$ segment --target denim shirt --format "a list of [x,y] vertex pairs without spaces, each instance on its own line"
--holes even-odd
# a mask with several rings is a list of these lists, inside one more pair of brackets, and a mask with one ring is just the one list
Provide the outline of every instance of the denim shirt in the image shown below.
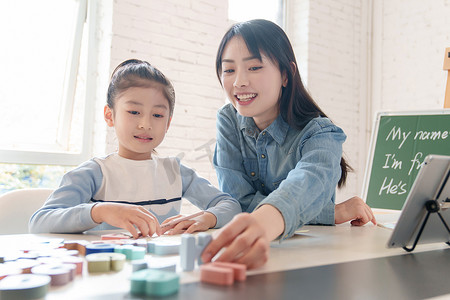
[[341,175],[340,162],[342,154],[342,145],[346,138],[345,133],[327,118],[318,117],[310,120],[301,131],[295,129],[286,123],[280,114],[272,124],[261,132],[255,124],[253,118],[241,116],[230,103],[218,110],[217,119],[217,139],[213,162],[217,173],[219,185],[222,191],[228,193],[239,201],[244,212],[251,212],[264,204],[269,204],[278,209],[284,218],[285,232],[280,236],[282,240],[292,236],[297,229],[306,224],[317,224],[334,225],[335,194],[336,187]]

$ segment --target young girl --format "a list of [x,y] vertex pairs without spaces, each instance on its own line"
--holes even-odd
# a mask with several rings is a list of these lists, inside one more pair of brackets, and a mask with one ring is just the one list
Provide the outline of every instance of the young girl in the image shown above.
[[222,261],[235,261],[246,264],[252,268],[264,264],[268,257],[269,242],[277,237],[282,240],[292,236],[297,229],[306,224],[323,224],[330,225],[351,220],[354,226],[376,221],[371,210],[360,198],[355,197],[335,207],[335,188],[344,184],[349,166],[342,157],[342,145],[346,138],[344,132],[331,122],[310,96],[302,84],[292,47],[284,31],[274,23],[264,20],[253,20],[233,25],[221,40],[216,59],[216,72],[230,102],[218,111],[217,138],[214,162],[221,190],[230,194],[240,202],[244,214],[238,216],[220,232],[203,253],[203,261],[209,261],[223,246],[229,246],[217,260]]
[[138,230],[144,237],[162,233],[159,223],[168,218],[171,219],[180,213],[181,197],[188,199],[199,208],[206,210],[204,214],[193,220],[183,222],[173,229],[186,229],[191,232],[222,226],[241,210],[239,203],[228,195],[215,188],[206,180],[200,177],[191,169],[181,164],[177,158],[161,158],[154,155],[156,147],[162,142],[171,122],[175,101],[175,94],[172,85],[160,71],[144,61],[131,59],[121,63],[114,71],[108,88],[107,103],[104,109],[104,117],[108,127],[114,127],[119,145],[118,152],[107,156],[94,158],[84,163],[63,177],[60,187],[49,197],[44,206],[31,217],[29,228],[32,233],[50,232],[55,233],[81,232],[92,229],[99,230],[121,228],[128,230],[134,237],[138,237]]

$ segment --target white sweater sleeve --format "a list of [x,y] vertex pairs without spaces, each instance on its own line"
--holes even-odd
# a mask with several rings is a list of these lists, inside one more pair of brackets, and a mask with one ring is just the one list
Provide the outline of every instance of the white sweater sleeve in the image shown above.
[[29,222],[29,231],[32,233],[74,233],[81,232],[96,227],[98,224],[93,221],[91,217],[91,209],[95,203],[89,202],[101,186],[103,177],[100,166],[93,160],[89,160],[73,170],[64,175],[60,185],[48,198],[43,206],[33,214]]

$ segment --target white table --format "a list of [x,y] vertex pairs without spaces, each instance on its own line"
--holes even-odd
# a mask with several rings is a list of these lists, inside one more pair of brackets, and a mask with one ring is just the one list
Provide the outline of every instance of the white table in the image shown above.
[[[280,244],[276,241],[271,245],[269,262],[259,269],[247,271],[249,277],[292,270],[299,270],[307,268],[368,260],[377,258],[404,255],[408,254],[402,249],[389,249],[385,247],[392,230],[369,224],[362,227],[354,227],[347,223],[335,226],[306,226],[292,238]],[[128,293],[130,286],[129,277],[131,273],[131,265],[128,261],[122,271],[96,274],[88,273],[86,268],[73,282],[61,287],[51,287],[46,299],[68,299],[72,298],[83,299],[105,297],[105,299],[121,299]],[[0,235],[0,250],[11,249],[44,239],[62,238],[66,240],[99,240],[104,231],[96,234],[54,234]],[[180,284],[191,284],[199,281],[199,273],[198,268],[191,272],[183,272],[178,264],[177,271],[180,275]],[[438,244],[418,245],[414,253],[419,253],[428,251],[450,248],[443,243]],[[162,257],[147,255],[148,260],[160,261],[162,260],[179,262],[179,256],[175,255]],[[180,299],[186,298],[181,288],[179,293],[173,297]],[[158,238],[169,239],[180,239],[180,236]],[[450,274],[450,262],[447,262],[449,273],[445,274],[447,279]],[[382,215],[377,215],[381,220]],[[366,274],[358,274],[362,277]]]

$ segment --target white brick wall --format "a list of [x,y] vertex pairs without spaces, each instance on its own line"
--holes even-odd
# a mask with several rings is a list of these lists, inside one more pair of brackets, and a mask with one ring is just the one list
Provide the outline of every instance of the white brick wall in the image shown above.
[[[313,97],[325,113],[339,126],[345,131],[348,137],[344,145],[344,151],[349,162],[356,172],[349,174],[346,187],[338,192],[338,202],[354,195],[359,195],[365,159],[364,151],[360,150],[361,138],[365,140],[365,112],[367,71],[366,64],[367,22],[365,1],[348,0],[334,1],[323,0],[305,1],[295,1],[289,1],[288,19],[287,26],[299,63],[299,67],[305,84]],[[301,19],[307,17],[307,21]],[[307,46],[303,45],[307,41]],[[307,70],[303,70],[306,66]]]
[[309,37],[309,21],[310,8],[309,1],[299,1],[286,1],[286,11],[285,30],[290,40],[295,53],[296,58],[300,74],[304,85],[307,86],[308,80],[308,53],[309,45],[308,41]]
[[377,87],[378,91],[374,100],[374,110],[406,110],[439,109],[443,107],[446,78],[446,72],[442,71],[445,48],[450,46],[450,0],[423,1],[417,0],[412,1],[398,0],[396,1],[378,1],[376,7],[382,17],[376,19],[374,25],[379,29],[379,33],[375,37],[377,41],[377,48],[373,50],[381,54],[374,63],[378,73],[374,83]]

